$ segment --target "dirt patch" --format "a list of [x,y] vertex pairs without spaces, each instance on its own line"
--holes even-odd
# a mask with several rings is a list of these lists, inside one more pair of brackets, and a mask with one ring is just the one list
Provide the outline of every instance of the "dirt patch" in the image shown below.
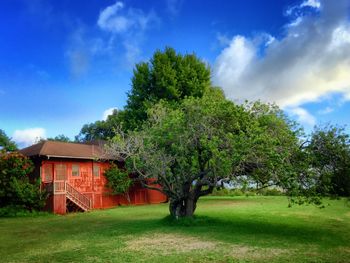
[[166,255],[191,252],[207,253],[211,252],[220,253],[224,258],[245,259],[270,259],[290,252],[290,250],[286,249],[261,248],[248,246],[234,245],[222,242],[216,241],[202,240],[196,237],[179,234],[174,234],[155,233],[142,236],[136,239],[130,239],[134,237],[129,236],[125,242],[126,244],[126,250],[140,252],[150,254],[155,254]]
[[194,250],[213,250],[218,245],[214,242],[208,241],[203,241],[197,238],[178,234],[154,234],[140,237],[136,239],[126,241],[127,249],[137,251],[151,251],[156,252],[163,254],[170,254],[176,252],[184,253],[185,252],[190,252]]
[[350,247],[338,247],[336,250],[341,253],[345,253],[350,255]]

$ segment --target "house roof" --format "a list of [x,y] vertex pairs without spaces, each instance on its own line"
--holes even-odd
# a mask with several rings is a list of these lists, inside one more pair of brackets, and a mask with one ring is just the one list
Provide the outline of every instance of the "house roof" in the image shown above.
[[21,153],[29,157],[34,156],[40,156],[55,157],[68,158],[89,159],[111,159],[106,157],[101,146],[94,144],[76,143],[72,143],[53,141],[44,141],[31,146],[30,146],[19,151]]

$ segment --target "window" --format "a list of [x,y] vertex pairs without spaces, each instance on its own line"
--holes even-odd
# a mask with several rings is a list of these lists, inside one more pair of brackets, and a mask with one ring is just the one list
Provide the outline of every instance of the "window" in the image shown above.
[[73,164],[72,167],[72,176],[79,176],[79,165],[77,164]]
[[96,164],[94,164],[93,167],[93,175],[97,177],[100,175],[100,167]]
[[53,173],[52,175],[53,169],[52,164],[45,164],[44,167],[44,181],[48,182],[52,181],[53,177]]
[[56,165],[55,166],[56,180],[66,180],[67,174],[67,169],[65,164],[58,164]]

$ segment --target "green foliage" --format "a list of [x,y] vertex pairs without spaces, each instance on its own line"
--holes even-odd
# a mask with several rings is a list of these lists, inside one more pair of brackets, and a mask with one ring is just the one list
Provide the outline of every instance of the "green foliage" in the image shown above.
[[10,206],[0,207],[0,218],[5,217],[34,217],[39,216],[48,215],[51,213],[40,211],[36,211],[34,210],[30,211],[25,208],[25,207],[18,205],[8,205]]
[[58,135],[52,138],[47,138],[48,141],[53,141],[68,142],[72,142],[69,137],[68,137],[63,134],[59,134],[61,135]]
[[141,128],[142,123],[147,119],[147,110],[157,103],[161,100],[174,104],[189,96],[200,97],[207,91],[210,86],[210,71],[209,67],[193,54],[182,55],[177,53],[171,48],[167,48],[163,51],[156,51],[149,62],[140,63],[135,66],[134,73],[132,80],[132,88],[128,96],[127,104],[124,111],[116,111],[105,120],[84,125],[79,133],[74,139],[79,142],[98,140],[107,140],[116,135],[116,128],[121,128],[125,131]]
[[132,80],[132,89],[128,96],[128,100],[125,108],[124,129],[133,129],[140,128],[141,123],[147,119],[147,110],[157,103],[161,100],[176,103],[189,96],[196,97],[202,97],[205,92],[210,86],[210,71],[209,67],[193,54],[182,55],[177,53],[173,48],[167,48],[163,51],[156,51],[150,61],[137,64],[134,70],[134,74]]
[[98,121],[89,124],[85,124],[82,128],[80,132],[76,137],[75,135],[75,141],[80,142],[85,142],[101,140],[106,140],[112,138],[116,133],[115,129],[120,126],[123,126],[124,115],[124,111],[120,111],[114,110],[113,114],[109,115],[106,120]]
[[306,147],[305,151],[309,156],[311,167],[318,176],[317,181],[318,185],[316,190],[321,194],[330,194],[342,196],[350,196],[350,139],[348,134],[346,134],[344,128],[329,125],[316,127],[311,135],[310,143]]
[[280,190],[275,188],[268,189],[268,188],[266,189],[262,189],[257,191],[258,195],[269,196],[281,196],[285,194]]
[[300,174],[294,169],[295,155],[299,151],[298,138],[298,130],[283,114],[275,105],[263,104],[259,102],[245,105],[237,105],[230,101],[226,100],[220,90],[210,88],[202,98],[187,97],[175,107],[164,100],[157,104],[148,111],[149,117],[142,130],[118,134],[113,140],[109,150],[119,158],[125,158],[129,172],[137,174],[143,179],[156,178],[155,183],[160,184],[163,192],[170,198],[170,211],[175,216],[191,216],[196,208],[195,204],[200,197],[211,193],[217,185],[219,180],[241,180],[245,177],[263,187],[274,185],[284,188],[290,196],[304,196],[311,186],[306,188],[300,182]]
[[9,206],[16,207],[20,207],[29,211],[42,209],[45,203],[46,194],[40,191],[40,182],[38,181],[30,183],[28,176],[33,170],[33,163],[26,157],[18,152],[8,153],[2,152],[0,155],[0,207],[5,207]]
[[8,152],[16,151],[17,149],[16,143],[11,140],[6,134],[3,130],[0,129],[0,150],[4,150]]
[[128,173],[118,168],[116,164],[112,164],[110,168],[105,171],[104,175],[107,179],[108,181],[107,185],[111,190],[112,188],[113,194],[123,194],[127,193],[129,189],[132,184],[132,180],[130,178]]

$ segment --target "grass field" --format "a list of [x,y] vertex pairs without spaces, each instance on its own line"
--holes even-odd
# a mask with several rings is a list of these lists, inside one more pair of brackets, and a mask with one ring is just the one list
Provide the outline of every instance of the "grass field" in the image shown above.
[[195,220],[186,220],[179,223],[166,219],[168,212],[167,204],[132,207],[124,207],[87,213],[80,213],[63,216],[48,215],[29,218],[16,218],[0,219],[0,262],[199,262],[350,262],[350,205],[345,200],[325,201],[326,208],[322,209],[311,206],[295,206],[289,209],[286,197],[206,197],[199,202]]

